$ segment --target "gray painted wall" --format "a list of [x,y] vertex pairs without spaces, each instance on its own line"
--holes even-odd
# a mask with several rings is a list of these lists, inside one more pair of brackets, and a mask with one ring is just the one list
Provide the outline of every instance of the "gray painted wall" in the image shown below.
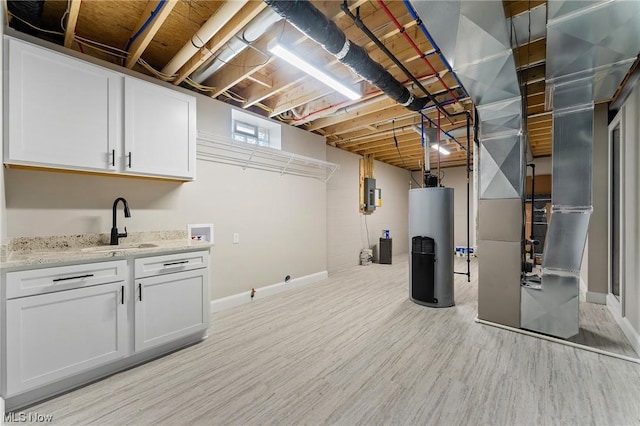
[[[406,170],[376,161],[374,163],[374,175],[376,179],[376,186],[382,190],[382,205],[373,214],[365,216],[359,213],[359,155],[328,146],[327,151],[327,161],[340,164],[340,168],[327,183],[327,255],[328,271],[332,272],[358,265],[360,251],[370,245],[377,245],[383,229],[389,229],[393,244],[393,255],[408,253],[408,195],[410,175]],[[367,242],[367,226],[369,238]]]

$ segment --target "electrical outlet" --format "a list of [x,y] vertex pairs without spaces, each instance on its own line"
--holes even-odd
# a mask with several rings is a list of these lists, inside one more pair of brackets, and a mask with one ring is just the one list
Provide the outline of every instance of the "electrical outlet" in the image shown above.
[[233,236],[233,244],[238,244],[239,242],[239,233],[234,233]]

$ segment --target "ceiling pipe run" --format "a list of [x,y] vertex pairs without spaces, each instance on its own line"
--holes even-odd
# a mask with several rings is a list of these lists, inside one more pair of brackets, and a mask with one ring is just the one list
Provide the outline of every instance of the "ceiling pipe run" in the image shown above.
[[[378,88],[389,97],[408,109],[414,111],[419,111],[432,100],[430,96],[419,98],[415,96],[378,63],[371,59],[365,49],[349,40],[341,29],[308,1],[300,1],[264,0],[270,7],[308,37],[320,44],[324,49],[333,55],[342,63],[348,66],[357,74]],[[351,14],[347,7],[345,13]]]
[[408,43],[414,50],[418,54],[420,58],[432,71],[445,90],[457,101],[459,100],[458,98],[449,87],[442,79],[439,74],[425,55],[416,44],[409,34],[405,30],[386,5],[383,0],[378,0],[377,2],[378,4],[393,23]]
[[434,40],[422,21],[418,16],[416,11],[414,9],[409,0],[402,0],[405,6],[419,28],[435,50],[435,52],[438,56],[447,69],[451,74],[463,92],[465,98],[469,96],[454,70],[453,70],[451,66]]
[[164,67],[161,72],[168,75],[173,75],[194,55],[234,16],[235,16],[249,0],[236,0],[225,2],[205,23]]
[[[366,94],[362,97],[376,96],[369,99],[341,107],[342,105],[351,101],[346,100],[305,114],[301,114],[291,121],[291,124],[298,125],[304,124],[312,120],[325,117],[331,117],[354,111],[366,106],[380,101],[383,95],[375,96],[383,92],[377,90]],[[425,84],[429,84],[437,80],[431,74],[421,77],[417,77],[417,79]],[[413,90],[418,88],[415,83],[408,84],[404,82],[405,87],[410,90]]]
[[198,83],[202,83],[210,77],[226,63],[230,61],[243,51],[259,38],[266,33],[268,29],[278,22],[282,20],[281,16],[277,14],[271,9],[266,8],[260,14],[226,44],[225,47],[216,52],[206,61],[191,75],[191,79]]

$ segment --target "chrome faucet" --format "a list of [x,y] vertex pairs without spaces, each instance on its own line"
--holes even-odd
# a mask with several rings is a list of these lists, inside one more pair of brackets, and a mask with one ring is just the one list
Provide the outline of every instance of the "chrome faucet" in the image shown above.
[[125,225],[125,233],[118,233],[117,225],[116,220],[116,211],[118,202],[122,201],[124,208],[124,214],[127,218],[131,216],[128,204],[125,198],[119,197],[114,201],[112,210],[113,214],[113,218],[111,232],[110,245],[119,245],[119,238],[127,237],[127,230]]

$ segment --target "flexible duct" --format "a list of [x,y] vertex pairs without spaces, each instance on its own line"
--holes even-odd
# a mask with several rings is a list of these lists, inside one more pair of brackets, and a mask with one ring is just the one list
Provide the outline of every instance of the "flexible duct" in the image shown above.
[[361,47],[348,40],[343,31],[339,29],[335,23],[329,19],[309,2],[298,0],[291,1],[273,0],[264,1],[277,13],[288,21],[309,38],[317,42],[327,51],[333,55],[342,63],[346,65],[357,74],[378,88],[388,96],[410,110],[419,111],[429,102],[429,98],[416,98],[398,81],[378,63],[371,59],[366,51]]

